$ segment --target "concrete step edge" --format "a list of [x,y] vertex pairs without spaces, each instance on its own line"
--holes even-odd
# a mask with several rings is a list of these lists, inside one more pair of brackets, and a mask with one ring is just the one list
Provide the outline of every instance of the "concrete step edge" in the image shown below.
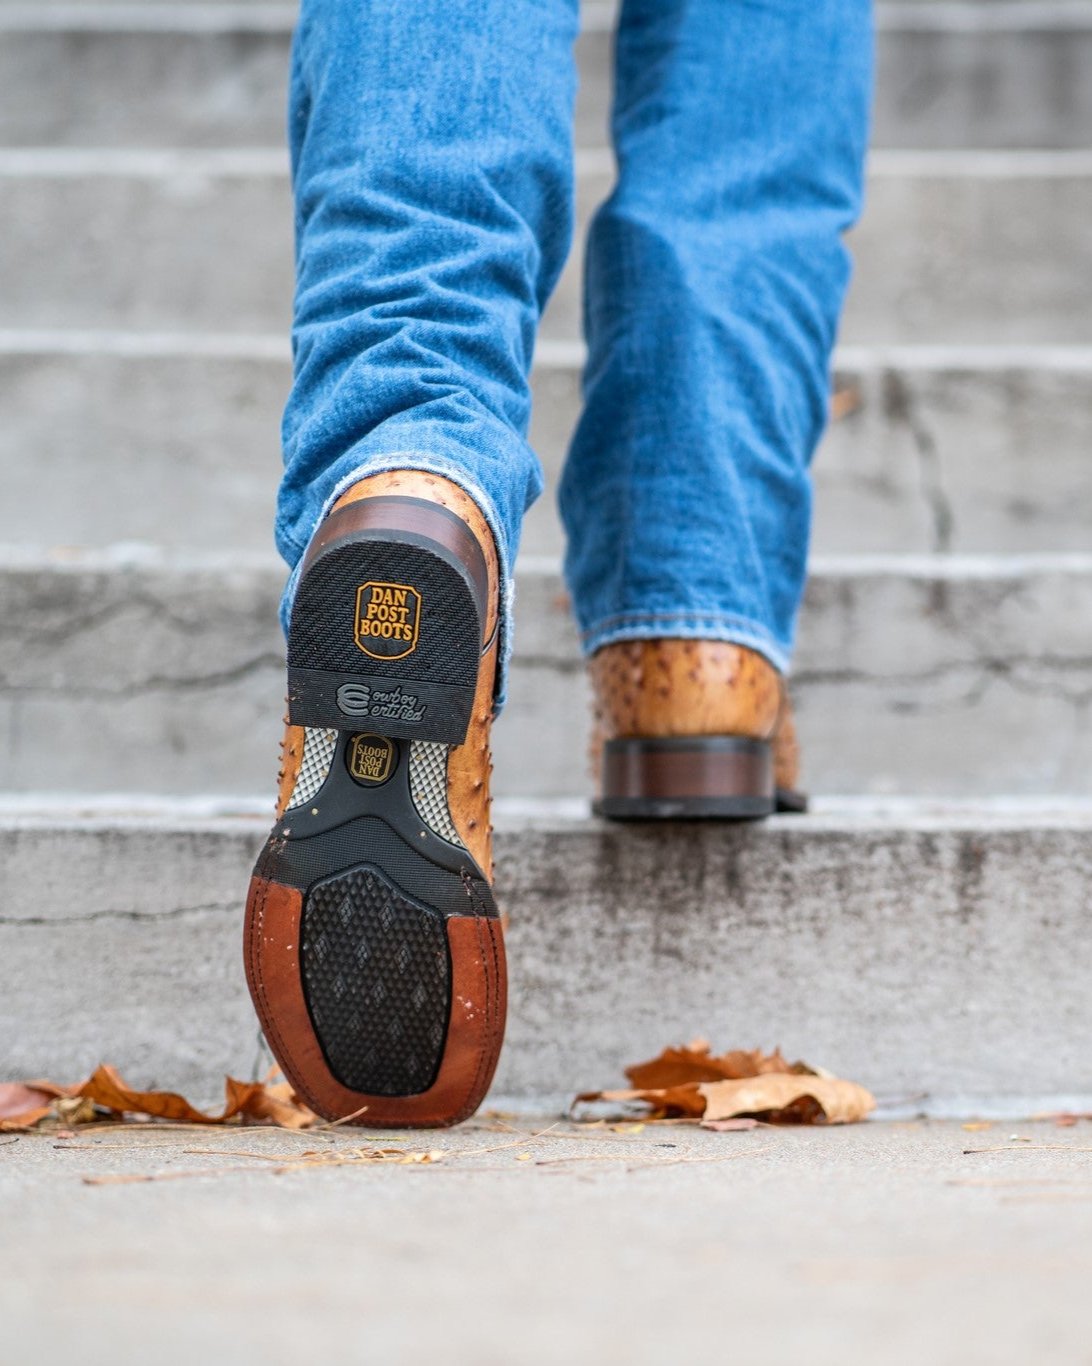
[[[810,577],[842,580],[879,577],[954,582],[1025,579],[1044,575],[1086,578],[1092,575],[1092,552],[1040,552],[1012,554],[870,553],[816,555],[809,564]],[[284,574],[284,567],[274,555],[256,552],[179,551],[145,543],[121,543],[105,547],[57,549],[22,543],[0,543],[0,573],[38,573],[62,576],[92,572],[129,572],[146,569],[182,575],[231,571]],[[521,555],[516,568],[516,579],[542,581],[561,577],[560,558],[550,555]]]
[[[15,0],[0,6],[0,30],[39,31],[206,33],[288,33],[294,25],[299,6],[289,3],[208,3],[201,0],[157,5],[117,2],[78,4],[62,1],[31,4]],[[876,28],[883,32],[1012,33],[1092,28],[1092,4],[1087,0],[1015,0],[1001,4],[971,3],[966,0],[926,0],[880,0],[876,7]],[[582,32],[608,32],[615,22],[617,6],[608,0],[586,0],[581,9]]]
[[[219,178],[288,178],[288,151],[278,146],[254,146],[206,148],[72,147],[0,147],[0,179],[25,179],[128,178],[132,179]],[[941,149],[877,149],[869,153],[868,168],[871,177],[906,179],[977,179],[981,180],[1086,179],[1092,176],[1092,148],[1019,150]],[[613,152],[607,147],[577,148],[575,166],[577,177],[592,178],[612,173],[614,166]]]
[[[1092,798],[1015,795],[964,798],[815,796],[807,815],[781,815],[746,827],[760,837],[763,831],[802,837],[821,832],[879,832],[1074,830],[1092,829]],[[259,835],[271,823],[272,798],[247,794],[178,797],[106,792],[89,795],[58,792],[0,793],[0,833],[17,830],[92,831],[112,830]],[[558,797],[550,798],[500,798],[493,802],[494,824],[502,835],[526,832],[584,833],[608,830],[621,831],[627,827],[595,820],[583,798]]]
[[[237,334],[205,330],[183,331],[146,331],[120,328],[70,329],[0,328],[0,356],[107,356],[140,359],[178,357],[285,362],[291,361],[289,337],[277,332]],[[1092,344],[908,344],[896,343],[848,344],[835,347],[833,369],[874,373],[891,369],[921,372],[999,372],[1007,370],[1029,370],[1092,375]],[[542,338],[535,347],[534,367],[539,370],[572,370],[582,367],[587,356],[583,341]]]

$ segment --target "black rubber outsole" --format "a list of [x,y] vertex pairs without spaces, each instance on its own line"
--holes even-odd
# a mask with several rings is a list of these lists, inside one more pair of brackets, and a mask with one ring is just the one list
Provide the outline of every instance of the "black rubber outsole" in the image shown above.
[[443,1059],[450,1016],[452,969],[446,927],[449,916],[497,916],[491,888],[452,827],[446,805],[446,747],[433,743],[416,750],[413,743],[376,734],[340,732],[334,743],[325,780],[302,802],[288,808],[271,833],[256,869],[257,876],[303,892],[299,961],[303,990],[314,1031],[330,1071],[344,1087],[363,1094],[397,1098],[419,1094],[433,1085]]
[[470,575],[456,554],[425,535],[372,529],[350,533],[329,543],[305,570],[296,591],[288,634],[288,713],[291,723],[312,727],[372,729],[390,737],[430,739],[456,745],[464,739],[471,715],[482,646],[482,624]]

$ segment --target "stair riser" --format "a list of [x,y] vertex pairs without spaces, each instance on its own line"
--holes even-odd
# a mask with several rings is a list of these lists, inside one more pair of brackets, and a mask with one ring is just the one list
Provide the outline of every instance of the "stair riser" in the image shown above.
[[[0,49],[0,84],[7,96],[0,120],[0,143],[11,145],[152,146],[278,145],[284,136],[289,41],[287,33],[230,23],[221,32],[153,32],[100,30],[4,33]],[[880,147],[1077,147],[1092,144],[1092,7],[1069,27],[1035,24],[963,28],[899,26],[880,9],[873,142]],[[580,146],[599,146],[605,141],[611,82],[611,37],[594,31],[577,40],[580,81],[575,135]]]
[[[897,562],[883,572],[816,572],[804,610],[795,686],[809,781],[822,792],[980,793],[1019,792],[1092,793],[1092,731],[1088,719],[1092,672],[1087,623],[1092,619],[1092,571],[1005,573],[944,578],[923,568],[908,573]],[[228,568],[187,573],[150,569],[48,573],[10,570],[0,578],[0,632],[10,644],[0,668],[0,729],[4,786],[12,790],[193,792],[271,791],[285,686],[275,614],[280,573]],[[508,710],[497,730],[497,792],[519,796],[586,792],[587,710],[582,669],[560,582],[552,574],[528,572],[519,581],[516,654]]]
[[[621,1066],[701,1033],[723,1046],[779,1043],[791,1057],[804,1053],[888,1096],[928,1106],[945,1097],[1092,1093],[1086,1041],[1092,1028],[1092,942],[1087,934],[1092,857],[1086,826],[1001,828],[965,822],[868,828],[809,821],[743,829],[621,830],[578,825],[500,834],[498,898],[510,911],[511,1015],[496,1091],[506,1094],[566,1093],[621,1081]],[[9,987],[0,1003],[0,1075],[74,1077],[106,1059],[135,1081],[213,1095],[221,1072],[249,1075],[256,1059],[256,1027],[242,983],[241,902],[260,832],[251,820],[199,829],[29,829],[5,832],[0,940]]]
[[[172,162],[170,174],[78,174],[79,166],[58,175],[55,159],[40,162],[51,174],[27,175],[33,164],[0,157],[3,185],[10,225],[0,269],[7,327],[101,327],[274,331],[287,327],[291,294],[291,217],[285,176],[274,173],[217,173],[215,161]],[[842,332],[848,343],[1080,343],[1092,340],[1092,183],[1087,157],[1071,162],[1072,175],[1053,162],[1039,175],[1018,159],[1001,162],[1019,172],[971,174],[975,161],[906,160],[892,153],[872,176],[867,217],[853,240],[858,265]],[[578,336],[581,246],[578,242],[543,324],[544,337],[571,341]],[[579,177],[581,221],[608,190],[609,175],[592,170]]]
[[[191,549],[263,551],[270,545],[273,498],[280,473],[279,420],[290,379],[287,361],[212,357],[0,353],[0,388],[9,398],[0,437],[0,463],[8,473],[0,513],[0,541],[103,545],[134,540]],[[817,460],[814,546],[820,553],[953,551],[966,553],[1083,550],[1092,543],[1087,510],[1092,500],[1092,355],[1036,369],[1035,360],[979,370],[973,352],[963,362],[842,361],[836,387],[849,391],[857,407],[828,431]],[[531,439],[545,466],[549,488],[526,521],[522,548],[531,554],[560,554],[563,544],[553,496],[567,442],[579,410],[579,369],[574,365],[543,364],[536,372]],[[42,481],[50,488],[48,524],[41,514]]]

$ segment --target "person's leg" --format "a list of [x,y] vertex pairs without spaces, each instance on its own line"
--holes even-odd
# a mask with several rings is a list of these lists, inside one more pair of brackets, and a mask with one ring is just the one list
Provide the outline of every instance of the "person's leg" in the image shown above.
[[[401,468],[433,471],[462,486],[481,508],[496,540],[505,586],[516,551],[522,514],[542,488],[540,466],[524,439],[530,408],[528,376],[537,321],[569,250],[572,214],[571,122],[575,82],[571,48],[577,24],[577,0],[311,0],[303,0],[294,46],[289,121],[297,231],[297,282],[293,332],[294,382],[283,425],[285,465],[276,526],[277,544],[290,566],[297,566],[317,523],[342,492],[363,475]],[[294,582],[286,593],[283,616],[287,624]]]
[[613,130],[619,164],[619,183],[592,223],[587,250],[585,407],[562,479],[561,508],[569,539],[567,575],[587,651],[613,641],[663,637],[716,639],[751,646],[782,672],[788,665],[805,574],[810,516],[809,462],[827,414],[828,364],[850,266],[841,236],[859,214],[870,89],[871,32],[869,0],[625,0],[619,33]]
[[295,45],[291,116],[298,241],[294,387],[285,418],[286,469],[279,507],[278,542],[295,569],[285,600],[288,711],[276,819],[251,878],[244,937],[248,984],[267,1039],[287,1078],[314,1109],[332,1119],[363,1113],[369,1125],[448,1124],[471,1114],[488,1088],[503,1039],[506,995],[503,935],[492,888],[489,734],[501,671],[506,593],[523,510],[542,485],[539,468],[524,439],[529,403],[527,377],[537,319],[562,264],[571,233],[572,0],[306,0]]
[[788,666],[805,577],[810,519],[809,463],[826,417],[830,354],[850,269],[842,235],[859,214],[871,74],[870,0],[624,0],[618,43],[613,132],[619,164],[619,183],[592,223],[587,250],[585,407],[564,472],[559,502],[569,538],[566,571],[596,691],[598,734],[606,743],[598,808],[604,815],[759,815],[782,802],[795,805],[795,746],[779,676]]

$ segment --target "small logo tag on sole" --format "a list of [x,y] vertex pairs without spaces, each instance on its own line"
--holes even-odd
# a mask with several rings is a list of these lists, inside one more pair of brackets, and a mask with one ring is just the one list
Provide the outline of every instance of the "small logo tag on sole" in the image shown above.
[[373,734],[360,734],[353,737],[347,752],[349,773],[356,781],[371,785],[379,785],[388,779],[392,771],[396,752],[393,742],[388,738]]
[[362,652],[375,659],[392,660],[403,658],[415,650],[418,642],[422,599],[417,590],[411,586],[386,582],[370,581],[359,586],[356,595],[354,626],[354,641]]
[[399,685],[389,690],[374,689],[365,684],[346,683],[337,688],[336,699],[338,708],[345,716],[383,718],[413,723],[423,720],[428,706],[419,703],[415,695],[404,693]]

